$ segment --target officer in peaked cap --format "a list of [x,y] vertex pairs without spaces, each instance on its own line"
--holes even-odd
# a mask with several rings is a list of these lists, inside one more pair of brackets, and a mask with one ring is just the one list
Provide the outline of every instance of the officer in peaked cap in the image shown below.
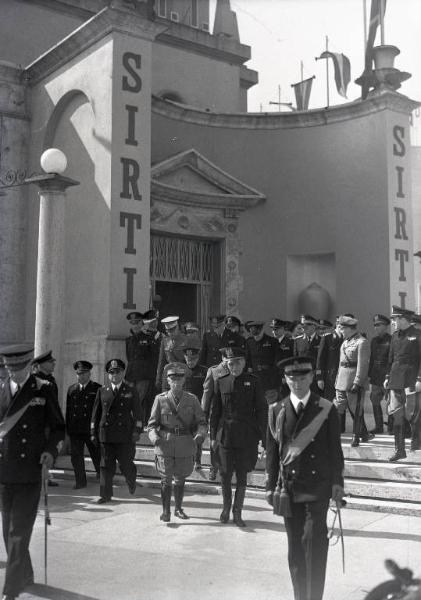
[[139,439],[143,424],[141,406],[137,391],[134,385],[124,380],[124,371],[126,366],[123,360],[114,357],[106,363],[105,369],[108,375],[109,383],[101,387],[97,391],[92,415],[91,428],[91,440],[95,443],[99,442],[101,455],[100,474],[100,496],[96,503],[103,504],[111,501],[113,494],[113,479],[116,467],[116,461],[118,461],[120,469],[126,480],[130,494],[134,495],[136,488],[136,467],[133,461],[135,453],[135,444]]
[[269,325],[272,331],[273,336],[277,340],[278,344],[277,357],[277,362],[278,362],[293,355],[294,349],[294,345],[293,341],[290,336],[287,335],[287,328],[288,322],[278,318],[273,318]]
[[221,348],[232,347],[245,347],[245,338],[239,333],[241,325],[241,321],[238,317],[234,316],[226,316],[224,320],[224,324],[225,326],[221,336]]
[[328,540],[326,520],[330,499],[339,503],[343,496],[343,474],[344,460],[341,445],[337,411],[332,403],[311,392],[311,383],[314,376],[314,364],[312,356],[303,356],[286,358],[280,364],[291,393],[279,402],[270,407],[266,467],[266,498],[274,509],[274,513],[284,517],[288,541],[288,554],[290,573],[296,600],[322,600],[329,544]]
[[161,476],[161,497],[163,510],[160,519],[165,522],[169,522],[171,517],[170,507],[174,480],[175,516],[181,519],[189,519],[182,507],[184,493],[185,479],[193,472],[193,457],[196,451],[196,444],[201,445],[206,437],[207,429],[205,418],[198,399],[195,395],[184,390],[186,376],[186,364],[172,363],[167,368],[166,375],[168,380],[169,390],[157,395],[154,402],[148,424],[148,435],[155,448],[155,461],[156,467]]
[[371,340],[370,345],[371,350],[368,375],[371,386],[370,398],[373,408],[373,414],[375,422],[375,429],[371,432],[377,434],[383,433],[384,419],[381,405],[381,401],[385,398],[386,391],[383,385],[388,369],[388,362],[391,340],[391,336],[388,330],[390,324],[390,320],[387,316],[380,314],[376,314],[373,318],[373,325],[375,334]]
[[91,441],[90,428],[92,413],[97,391],[102,386],[98,383],[91,380],[91,372],[93,365],[89,361],[83,360],[78,360],[73,365],[77,380],[74,384],[70,385],[67,392],[66,413],[66,429],[70,439],[70,448],[71,460],[75,476],[75,484],[72,489],[79,489],[87,487],[87,482],[84,458],[84,450],[86,444],[97,474],[97,479],[99,479],[100,469],[100,454],[99,447]]
[[4,347],[0,351],[8,372],[8,378],[0,388],[0,436],[1,440],[0,471],[3,537],[6,542],[7,560],[3,592],[4,598],[12,600],[35,581],[29,553],[29,544],[40,497],[42,472],[41,467],[51,468],[58,453],[58,447],[64,438],[64,420],[54,391],[51,383],[31,373],[33,353],[33,347],[25,344],[17,344],[12,346]]
[[[316,363],[320,344],[321,342],[321,337],[317,331],[319,324],[317,319],[310,315],[301,315],[300,322],[305,332],[294,339],[294,356],[306,356],[308,355],[312,357],[314,363]],[[312,383],[312,390],[315,394],[320,392],[317,384],[317,380],[314,379]]]
[[225,315],[218,315],[210,317],[210,329],[206,330],[202,337],[200,354],[199,357],[199,363],[208,368],[219,363],[220,359],[220,348],[223,347],[222,336],[224,329],[224,323]]
[[[230,373],[215,380],[215,391],[210,418],[210,428],[211,446],[216,453],[220,468],[223,500],[223,509],[219,519],[223,523],[227,523],[233,505],[233,520],[237,526],[242,527],[246,525],[242,519],[242,511],[244,503],[247,480],[247,473],[253,470],[257,461],[258,445],[260,439],[265,446],[265,416],[267,409],[260,383],[257,377],[249,373],[245,369],[246,362],[245,351],[242,347],[229,347],[225,349],[226,364]],[[232,479],[234,472],[236,476],[236,488],[234,502],[232,506]]]
[[[414,312],[394,305],[391,316],[395,329],[392,335],[388,365],[388,370],[384,383],[384,387],[389,390],[389,395],[388,413],[393,416],[393,425],[395,441],[395,453],[388,459],[393,462],[406,457],[405,444],[405,403],[411,404],[421,392],[421,334],[412,324]],[[416,450],[421,446],[419,435],[419,415],[416,427],[413,422],[417,417],[415,408],[412,420],[411,450]]]
[[168,379],[163,375],[165,365],[174,362],[184,362],[183,348],[186,338],[186,334],[181,332],[179,324],[179,316],[168,316],[161,320],[161,322],[164,326],[167,334],[163,336],[161,342],[156,377],[156,390],[160,391],[164,390]]

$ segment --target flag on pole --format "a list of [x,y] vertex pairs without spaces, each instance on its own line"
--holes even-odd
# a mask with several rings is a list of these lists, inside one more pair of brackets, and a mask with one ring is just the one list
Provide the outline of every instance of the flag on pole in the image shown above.
[[344,54],[340,53],[336,53],[328,51],[324,51],[319,58],[321,59],[326,58],[324,59],[332,58],[334,65],[334,72],[336,85],[338,93],[342,96],[346,98],[347,87],[350,81],[351,75],[350,61]]
[[384,17],[386,6],[386,0],[372,0],[371,7],[369,29],[365,52],[365,67],[362,76],[363,80],[362,87],[362,99],[366,99],[370,87],[369,83],[369,79],[372,69],[373,52],[372,52],[378,28]]
[[315,77],[316,76],[303,80],[295,84],[290,84],[294,89],[296,101],[297,110],[308,110],[310,95],[311,94],[312,82]]

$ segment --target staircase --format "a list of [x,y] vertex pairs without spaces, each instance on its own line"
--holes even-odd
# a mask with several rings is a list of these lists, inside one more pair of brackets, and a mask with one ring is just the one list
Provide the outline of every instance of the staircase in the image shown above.
[[[393,436],[379,435],[367,443],[363,443],[357,448],[350,448],[351,434],[343,434],[342,443],[345,460],[345,485],[348,507],[386,512],[421,516],[421,450],[407,454],[407,458],[390,464],[387,460],[394,450]],[[135,459],[140,484],[149,486],[159,486],[159,476],[155,469],[153,448],[146,434],[142,434],[140,441],[137,445]],[[188,479],[188,486],[191,491],[205,493],[220,493],[220,480],[211,483],[208,479],[210,462],[209,449],[209,440],[204,445],[202,460],[203,468],[199,471],[194,471]],[[248,495],[264,496],[264,476],[265,460],[258,460],[255,470],[248,477]],[[55,463],[55,472],[58,477],[74,478],[69,456],[60,456]],[[93,477],[94,471],[90,458],[86,457],[85,461],[87,470]]]

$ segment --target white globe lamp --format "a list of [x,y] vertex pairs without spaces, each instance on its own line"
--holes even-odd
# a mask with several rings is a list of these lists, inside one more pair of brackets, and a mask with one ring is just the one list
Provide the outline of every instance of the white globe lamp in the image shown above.
[[65,154],[60,150],[56,148],[50,148],[45,150],[41,156],[40,161],[41,166],[45,173],[50,174],[60,174],[64,172],[67,166],[67,159]]

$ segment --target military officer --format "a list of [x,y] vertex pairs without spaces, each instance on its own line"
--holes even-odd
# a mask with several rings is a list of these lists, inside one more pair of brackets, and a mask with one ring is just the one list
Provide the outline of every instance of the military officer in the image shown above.
[[224,321],[225,325],[224,329],[221,336],[221,347],[225,348],[228,347],[245,347],[245,339],[240,333],[241,322],[239,318],[231,315],[232,316],[226,316]]
[[[315,364],[317,361],[317,357],[321,341],[321,337],[318,332],[319,321],[310,315],[302,315],[300,320],[304,333],[294,339],[294,356],[310,356]],[[320,393],[317,382],[317,379],[313,379],[312,384],[312,391],[315,393]]]
[[35,581],[29,552],[29,544],[37,512],[41,489],[42,467],[51,468],[54,459],[58,453],[58,446],[64,438],[64,420],[52,384],[31,373],[33,353],[33,347],[22,344],[4,347],[0,351],[10,376],[0,387],[0,475],[3,535],[7,553],[7,559],[3,593],[3,600],[12,600]]
[[[220,348],[220,363],[211,367],[207,371],[203,387],[203,394],[201,400],[201,405],[205,415],[206,420],[209,424],[210,415],[216,388],[215,383],[218,378],[228,374],[229,372],[226,362],[225,351],[226,353],[226,348]],[[211,465],[209,473],[209,480],[215,482],[218,470],[218,461],[212,446],[210,448],[210,457]]]
[[386,392],[383,386],[388,368],[388,360],[391,340],[391,336],[388,330],[390,323],[390,319],[384,315],[380,314],[376,314],[373,318],[373,325],[375,334],[371,341],[370,346],[371,350],[368,375],[371,387],[370,398],[372,404],[375,423],[375,429],[371,432],[377,434],[383,433],[384,421],[381,402],[385,397]]
[[339,503],[343,497],[343,476],[344,460],[341,446],[338,415],[335,406],[330,402],[311,392],[311,383],[314,376],[314,365],[311,357],[302,356],[285,359],[281,364],[291,394],[270,408],[269,429],[267,443],[266,476],[266,498],[274,508],[274,513],[284,517],[288,541],[288,559],[295,600],[321,600],[323,595],[328,549],[328,543],[326,520],[330,498]]
[[181,332],[179,325],[179,316],[168,316],[161,321],[166,330],[166,335],[164,335],[161,342],[156,377],[156,389],[160,391],[164,391],[166,384],[166,377],[164,377],[163,373],[165,365],[174,362],[183,362],[184,358],[183,347],[186,340],[186,334]]
[[134,455],[134,445],[139,439],[143,424],[141,407],[138,395],[134,385],[124,380],[125,363],[121,359],[115,358],[108,361],[105,367],[110,383],[101,387],[97,391],[92,415],[91,430],[91,439],[96,444],[99,440],[101,454],[100,473],[100,496],[96,503],[103,504],[111,501],[113,494],[113,479],[116,467],[116,461],[118,461],[120,469],[126,480],[130,494],[134,495],[136,488],[136,467],[133,461]]
[[277,388],[279,384],[279,374],[276,365],[279,358],[279,345],[276,339],[267,335],[264,331],[264,321],[249,321],[247,328],[250,333],[250,337],[246,341],[245,345],[246,353],[246,366],[247,370],[259,378],[263,392],[264,391]]
[[338,324],[344,340],[340,349],[340,360],[338,372],[335,384],[336,396],[334,403],[340,416],[345,412],[347,407],[353,419],[353,435],[351,446],[355,447],[359,445],[360,439],[365,442],[375,436],[368,433],[364,419],[364,397],[368,374],[370,348],[367,339],[357,331],[358,320],[348,314],[339,316]]
[[185,479],[193,472],[193,462],[196,449],[195,444],[202,444],[207,434],[207,428],[205,418],[198,399],[194,394],[184,391],[185,377],[185,370],[183,366],[173,363],[167,371],[168,382],[170,389],[156,396],[148,424],[148,431],[149,437],[155,448],[155,461],[156,467],[161,476],[161,495],[163,511],[159,519],[169,523],[171,516],[170,510],[172,491],[172,483],[174,478],[175,516],[181,519],[189,519],[182,507],[184,493]]
[[395,445],[395,453],[388,459],[393,462],[406,457],[404,424],[405,420],[405,403],[416,394],[421,392],[421,334],[411,323],[415,312],[393,305],[391,318],[395,329],[391,340],[388,363],[388,369],[384,383],[384,387],[389,390],[389,396],[388,413],[393,416]]
[[86,444],[98,477],[99,479],[100,467],[100,452],[98,446],[91,441],[90,432],[90,428],[92,413],[97,391],[102,386],[98,383],[91,380],[91,372],[93,365],[89,361],[79,360],[72,365],[77,377],[77,382],[73,384],[69,387],[67,392],[66,413],[66,430],[70,439],[70,448],[71,460],[75,475],[75,484],[72,489],[79,489],[87,487],[87,482],[84,458],[84,449]]
[[236,476],[236,488],[233,507],[233,522],[240,527],[247,526],[242,518],[242,512],[245,496],[247,481],[247,473],[254,469],[257,459],[259,439],[265,444],[265,414],[267,410],[259,380],[253,375],[245,371],[246,360],[244,349],[234,347],[225,349],[226,363],[230,373],[215,380],[215,391],[210,418],[210,433],[212,449],[217,453],[221,476],[223,503],[223,508],[220,518],[221,523],[228,523],[232,504],[232,479],[234,472]]
[[321,336],[321,340],[316,361],[316,372],[317,382],[319,389],[322,393],[324,398],[333,401],[336,395],[335,383],[340,361],[340,350],[343,340],[342,334],[338,324],[338,319],[337,317],[335,329]]
[[[294,354],[294,342],[291,338],[290,333],[287,329],[288,322],[278,318],[273,318],[270,324],[274,338],[278,341],[277,354],[277,358],[276,363],[278,363],[286,358],[288,358]],[[289,389],[284,379],[281,377],[279,390],[280,396],[283,397],[289,393]]]
[[199,364],[209,368],[219,363],[220,359],[220,349],[223,345],[221,337],[224,329],[224,323],[225,315],[217,315],[210,318],[210,329],[203,334],[201,348],[199,358]]

